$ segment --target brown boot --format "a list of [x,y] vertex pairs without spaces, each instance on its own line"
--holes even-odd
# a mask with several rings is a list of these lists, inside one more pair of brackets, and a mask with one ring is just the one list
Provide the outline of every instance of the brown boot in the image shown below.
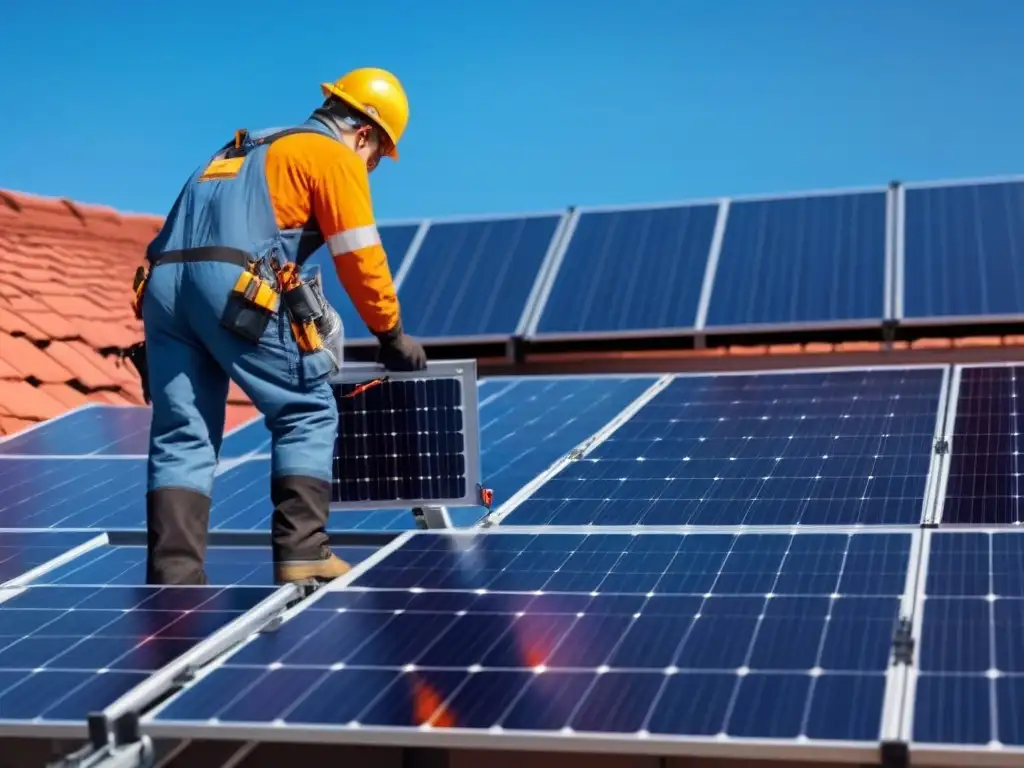
[[151,491],[147,494],[147,560],[146,583],[150,585],[206,585],[208,581],[204,569],[211,501],[210,497],[189,489],[177,488],[164,488]]
[[272,519],[272,537],[275,568],[275,580],[279,583],[292,583],[314,579],[330,580],[349,572],[352,567],[331,553],[325,529],[329,512],[330,483],[315,478],[298,476],[285,476],[272,479],[271,497],[275,507]]
[[295,583],[313,580],[332,580],[349,572],[352,568],[350,564],[342,560],[332,553],[326,559],[314,560],[288,561],[275,563],[275,581],[279,584]]

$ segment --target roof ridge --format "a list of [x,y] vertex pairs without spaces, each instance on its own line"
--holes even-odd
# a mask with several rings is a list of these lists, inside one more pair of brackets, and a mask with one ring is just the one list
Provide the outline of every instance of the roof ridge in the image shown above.
[[[144,228],[151,231],[151,236],[163,224],[163,217],[150,214],[121,211],[106,205],[81,202],[65,197],[54,197],[0,188],[0,218],[4,219],[7,226],[23,223],[33,229],[67,229],[92,228],[96,225],[107,228],[112,227]],[[31,221],[17,222],[20,217],[26,217]]]

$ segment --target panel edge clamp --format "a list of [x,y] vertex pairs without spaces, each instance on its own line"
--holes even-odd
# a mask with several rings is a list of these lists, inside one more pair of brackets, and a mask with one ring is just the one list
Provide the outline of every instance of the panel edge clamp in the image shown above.
[[879,753],[880,765],[884,768],[905,768],[910,765],[909,749],[907,744],[903,742],[893,741],[881,742]]
[[934,447],[934,451],[936,455],[948,455],[950,448],[950,444],[947,438],[943,437],[935,440]]
[[421,530],[442,529],[449,529],[454,527],[451,520],[447,507],[441,506],[425,506],[412,508],[412,514],[417,528]]
[[900,664],[911,665],[913,662],[913,657],[915,646],[915,641],[912,632],[912,623],[909,617],[904,616],[900,618],[894,634],[892,645],[893,649],[893,664]]

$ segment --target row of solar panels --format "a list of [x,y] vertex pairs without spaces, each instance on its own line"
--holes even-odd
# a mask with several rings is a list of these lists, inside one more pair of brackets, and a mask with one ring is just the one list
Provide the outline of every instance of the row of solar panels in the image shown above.
[[[1024,511],[1017,488],[1020,421],[1015,405],[1024,394],[1024,366],[921,366],[743,374],[615,377],[494,378],[480,385],[480,459],[484,484],[495,493],[493,520],[509,526],[724,527],[953,524],[1020,525]],[[0,444],[0,529],[144,530],[148,409],[87,407]],[[270,435],[258,420],[230,434],[223,443],[210,523],[218,531],[266,531],[273,506],[268,494]],[[333,513],[329,528],[335,532],[410,530],[415,524],[408,507],[391,495],[374,508]],[[481,505],[451,509],[456,527],[476,524],[487,512]]]
[[[405,533],[377,551],[354,552],[361,564],[277,622],[273,621],[298,592],[293,586],[274,591],[259,547],[211,547],[211,585],[185,588],[145,587],[142,549],[70,532],[5,532],[0,587],[0,733],[7,737],[85,739],[105,745],[137,713],[141,733],[167,738],[877,761],[882,743],[904,743],[918,764],[1019,765],[1024,726],[1019,716],[1024,537],[1018,530],[613,532],[598,529]],[[103,766],[151,765],[113,753]]]
[[[396,223],[381,226],[381,236],[395,272],[407,329],[434,342],[574,339],[773,330],[879,326],[884,320],[913,324],[1007,320],[1024,315],[1024,185],[1023,180],[990,180],[966,184],[895,184],[885,188],[623,208],[582,208],[562,212]],[[356,343],[371,338],[336,280],[328,279],[329,297],[343,314],[349,338]],[[313,262],[332,273],[327,253],[320,251]]]

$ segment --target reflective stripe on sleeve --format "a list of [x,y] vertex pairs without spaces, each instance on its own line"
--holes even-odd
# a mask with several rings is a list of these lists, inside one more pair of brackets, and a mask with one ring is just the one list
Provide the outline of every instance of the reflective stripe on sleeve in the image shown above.
[[341,255],[374,245],[379,245],[381,241],[376,225],[369,225],[337,233],[326,240],[332,255]]

